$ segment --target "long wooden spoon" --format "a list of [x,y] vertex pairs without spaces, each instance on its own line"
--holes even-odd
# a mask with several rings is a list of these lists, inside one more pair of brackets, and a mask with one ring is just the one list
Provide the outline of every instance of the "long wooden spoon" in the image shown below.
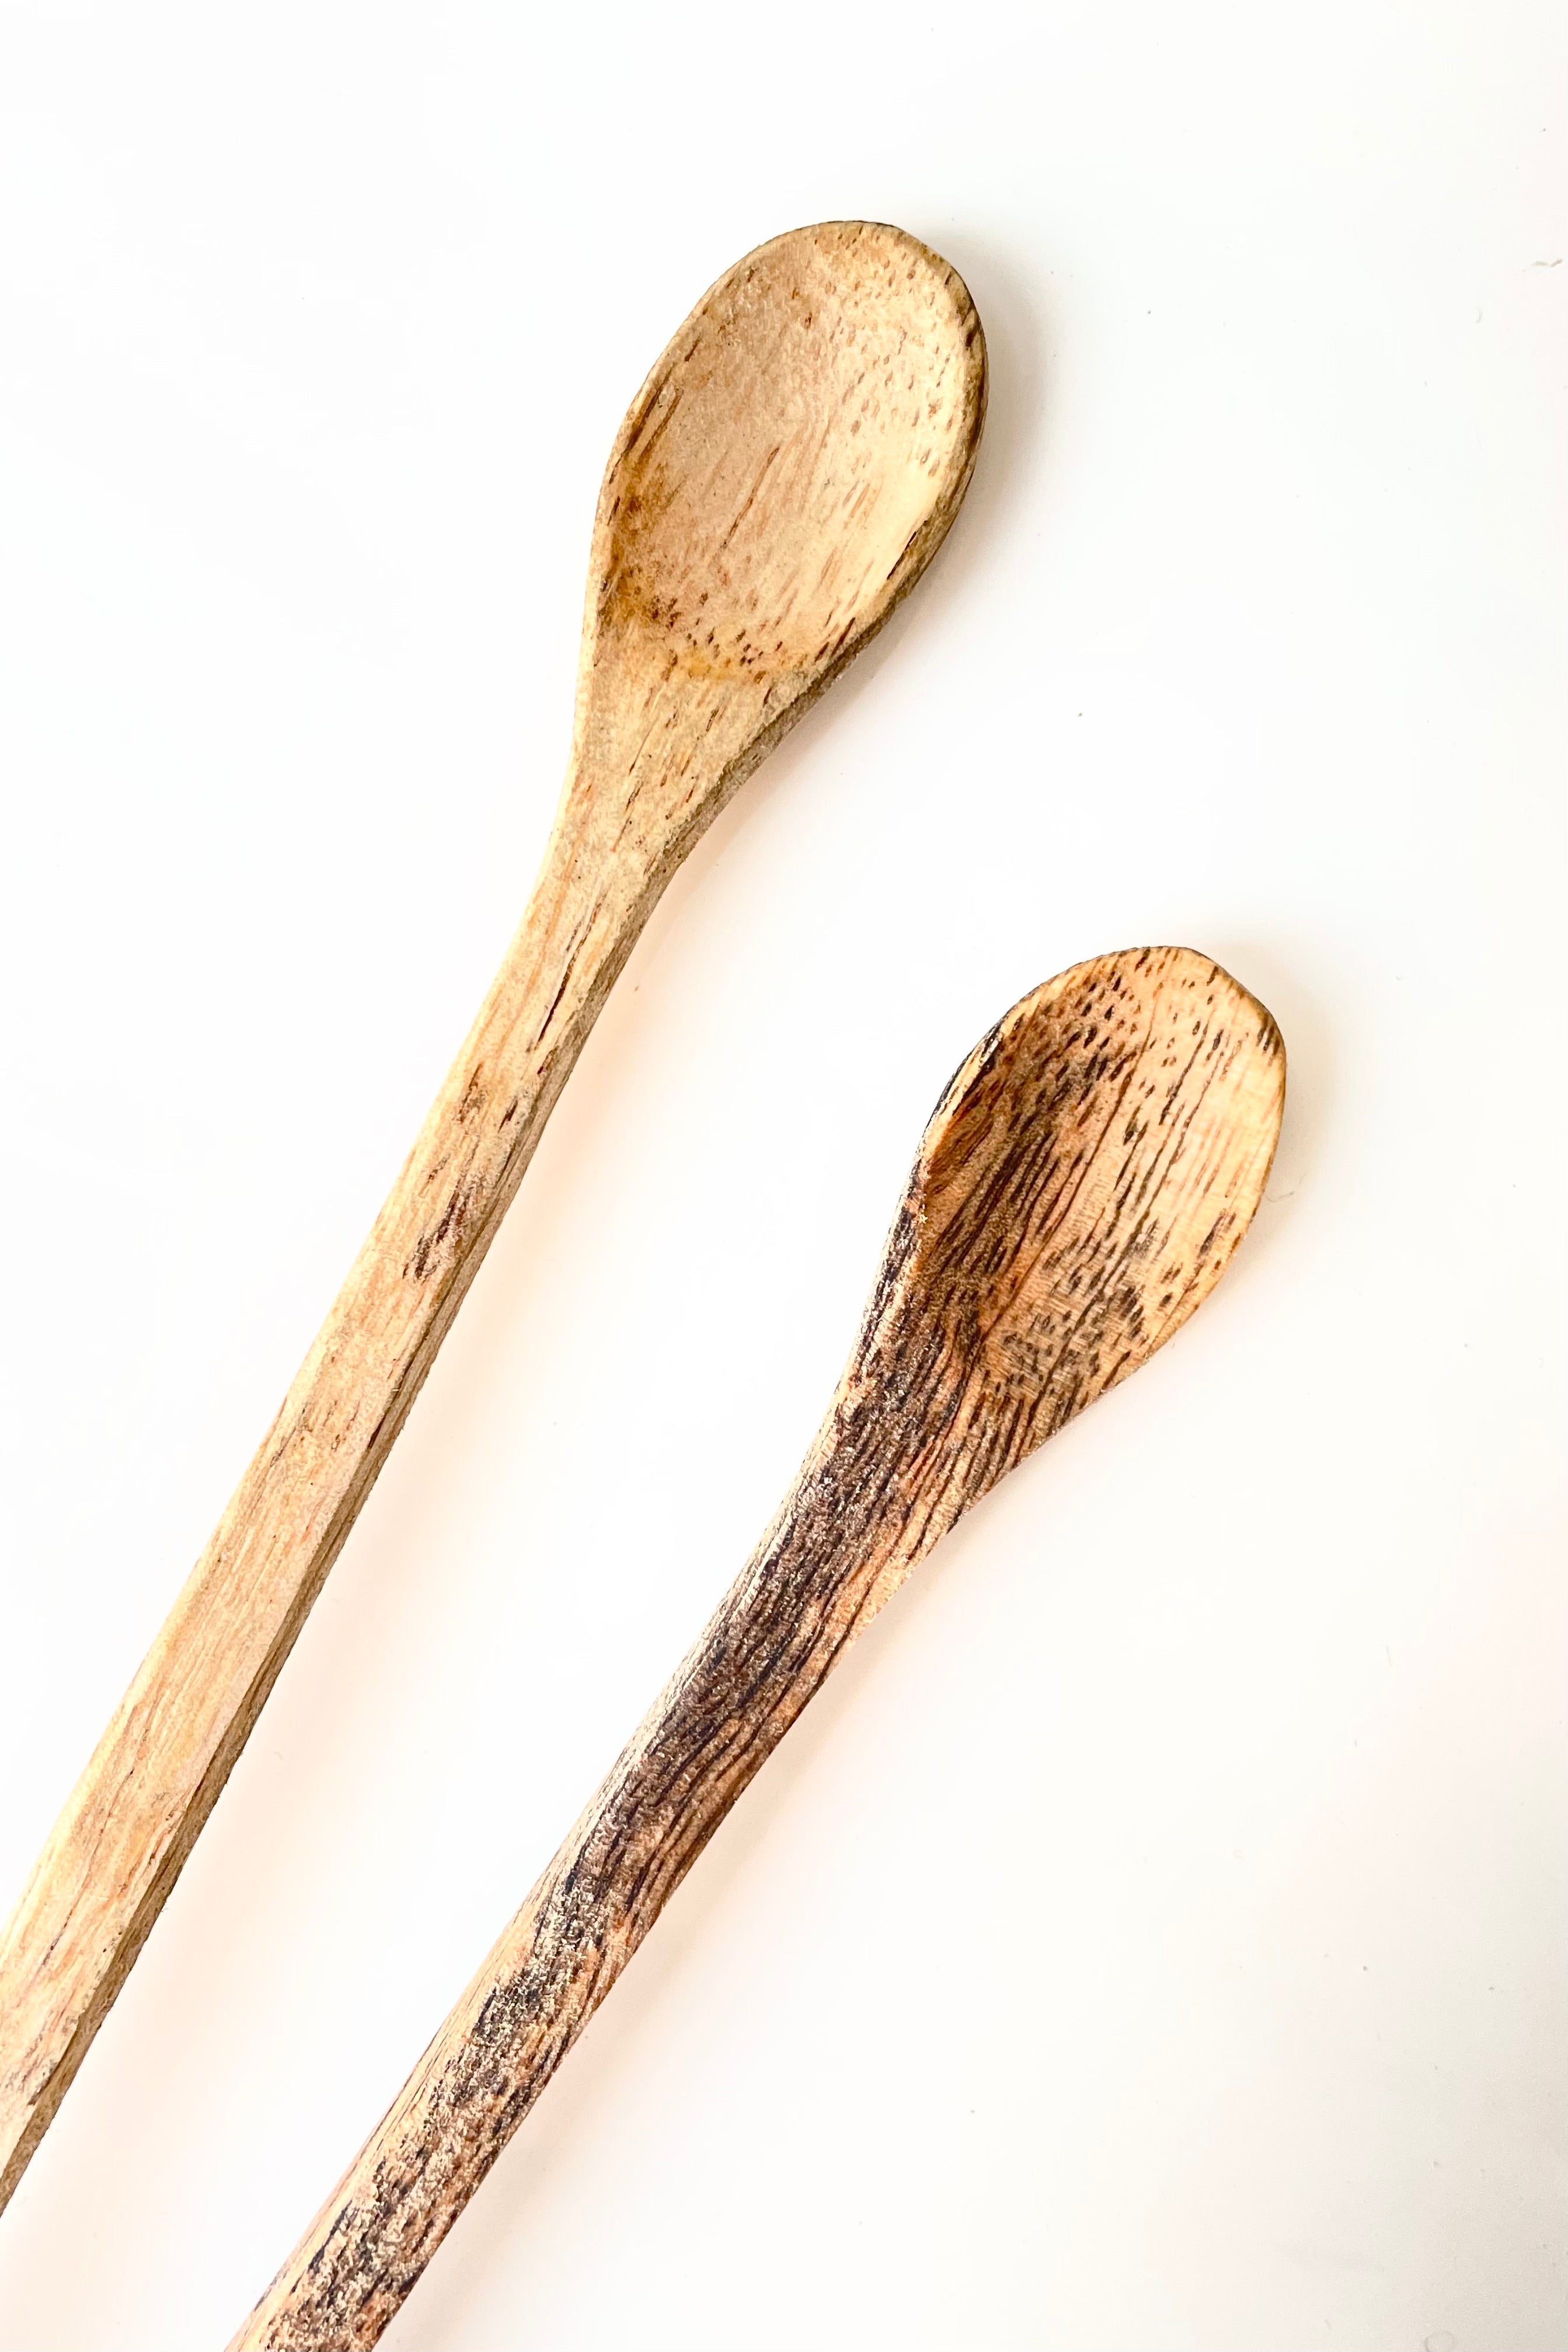
[[981,325],[963,283],[941,258],[897,228],[841,222],[792,232],[750,255],[710,290],[659,360],[621,428],[601,490],[593,543],[572,760],[553,834],[521,929],[401,1175],[262,1446],[68,1803],[0,1943],[0,2207],[16,2183],[169,1893],[420,1387],[605,997],[669,877],[741,782],[880,626],[941,545],[968,482],[982,422],[985,376]]
[[757,1552],[469,1985],[384,2120],[231,2346],[230,2352],[342,2352],[373,2345],[706,1842],[845,1651],[928,1549],[1002,1475],[1172,1336],[1216,1283],[1261,1199],[1283,1109],[1284,1050],[1269,1013],[1205,957],[1171,949],[1130,951],[1079,965],[1026,997],[976,1046],[951,1083],[926,1131],[852,1360],[792,1491]]

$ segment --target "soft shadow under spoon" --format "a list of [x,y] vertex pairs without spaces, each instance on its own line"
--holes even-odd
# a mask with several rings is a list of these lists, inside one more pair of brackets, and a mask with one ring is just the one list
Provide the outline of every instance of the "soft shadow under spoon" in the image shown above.
[[409,1410],[609,991],[670,876],[742,781],[879,627],[940,546],[967,485],[982,424],[985,377],[981,326],[962,281],[938,256],[897,228],[849,221],[798,230],[757,249],[710,289],[662,356],[626,419],[609,461],[595,519],[571,767],[544,865],[517,937],[417,1141],[273,1425],[68,1801],[0,1941],[0,2207],[8,2199],[167,1897]]
[[393,2106],[230,2347],[230,2352],[355,2352],[376,2342],[480,2181],[707,1841],[854,1638],[941,1536],[1009,1469],[1162,1346],[1212,1290],[1261,1200],[1284,1107],[1284,1048],[1268,1011],[1207,959],[1186,950],[1152,948],[1078,965],[1022,1001],[968,1055],[928,1126],[852,1360],[791,1493],[758,1550],[453,2011]]

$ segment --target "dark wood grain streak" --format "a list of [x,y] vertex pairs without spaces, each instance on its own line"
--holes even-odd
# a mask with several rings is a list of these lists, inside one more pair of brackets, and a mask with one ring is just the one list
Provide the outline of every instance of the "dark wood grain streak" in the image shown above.
[[1027,997],[973,1050],[947,1088],[926,1132],[850,1365],[792,1491],[756,1553],[501,1937],[376,2132],[232,2346],[231,2352],[342,2352],[374,2344],[709,1838],[853,1640],[927,1550],[997,1479],[1165,1341],[1217,1281],[1261,1197],[1283,1108],[1284,1051],[1269,1014],[1214,964],[1186,950],[1143,950],[1080,965]]

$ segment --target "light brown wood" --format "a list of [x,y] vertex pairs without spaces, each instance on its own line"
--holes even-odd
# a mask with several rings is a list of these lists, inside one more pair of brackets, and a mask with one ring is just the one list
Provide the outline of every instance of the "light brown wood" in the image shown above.
[[1208,960],[1185,950],[1142,950],[1080,965],[1024,999],[973,1051],[955,1076],[927,1129],[853,1358],[795,1486],[761,1547],[501,1937],[390,2110],[231,2346],[230,2352],[353,2352],[375,2344],[461,2210],[719,1823],[854,1639],[934,1543],[1005,1473],[1164,1342],[1213,1289],[1261,1199],[1284,1106],[1284,1049],[1268,1012]]
[[0,2205],[10,2193],[165,1900],[406,1414],[613,982],[672,873],[742,781],[886,619],[942,540],[968,481],[984,414],[984,339],[965,288],[941,258],[896,228],[843,222],[800,230],[760,248],[718,281],[663,354],[626,420],[609,461],[595,520],[572,759],[554,831],[523,924],[402,1173],[263,1444],[66,1807],[0,1943]]

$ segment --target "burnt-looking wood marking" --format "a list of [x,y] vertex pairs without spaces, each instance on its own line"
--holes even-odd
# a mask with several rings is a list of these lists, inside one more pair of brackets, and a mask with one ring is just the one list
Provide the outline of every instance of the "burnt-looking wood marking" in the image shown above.
[[744,778],[884,622],[939,547],[968,484],[984,414],[985,372],[980,324],[963,285],[942,259],[900,230],[852,221],[791,232],[745,258],[711,289],[657,364],[622,427],[599,494],[570,770],[544,866],[519,933],[411,1155],[259,1452],[61,1815],[0,1943],[0,2207],[16,2183],[169,1893],[409,1410],[613,982],[674,870]]
[[933,1544],[997,1479],[1166,1340],[1214,1286],[1261,1200],[1284,1103],[1284,1050],[1268,1013],[1205,957],[1167,949],[1130,951],[1078,966],[1017,1004],[962,1065],[927,1129],[852,1360],[795,1486],[762,1545],[500,1940],[376,2131],[231,2347],[229,2352],[355,2352],[374,2343],[703,1845],[853,1639]]

